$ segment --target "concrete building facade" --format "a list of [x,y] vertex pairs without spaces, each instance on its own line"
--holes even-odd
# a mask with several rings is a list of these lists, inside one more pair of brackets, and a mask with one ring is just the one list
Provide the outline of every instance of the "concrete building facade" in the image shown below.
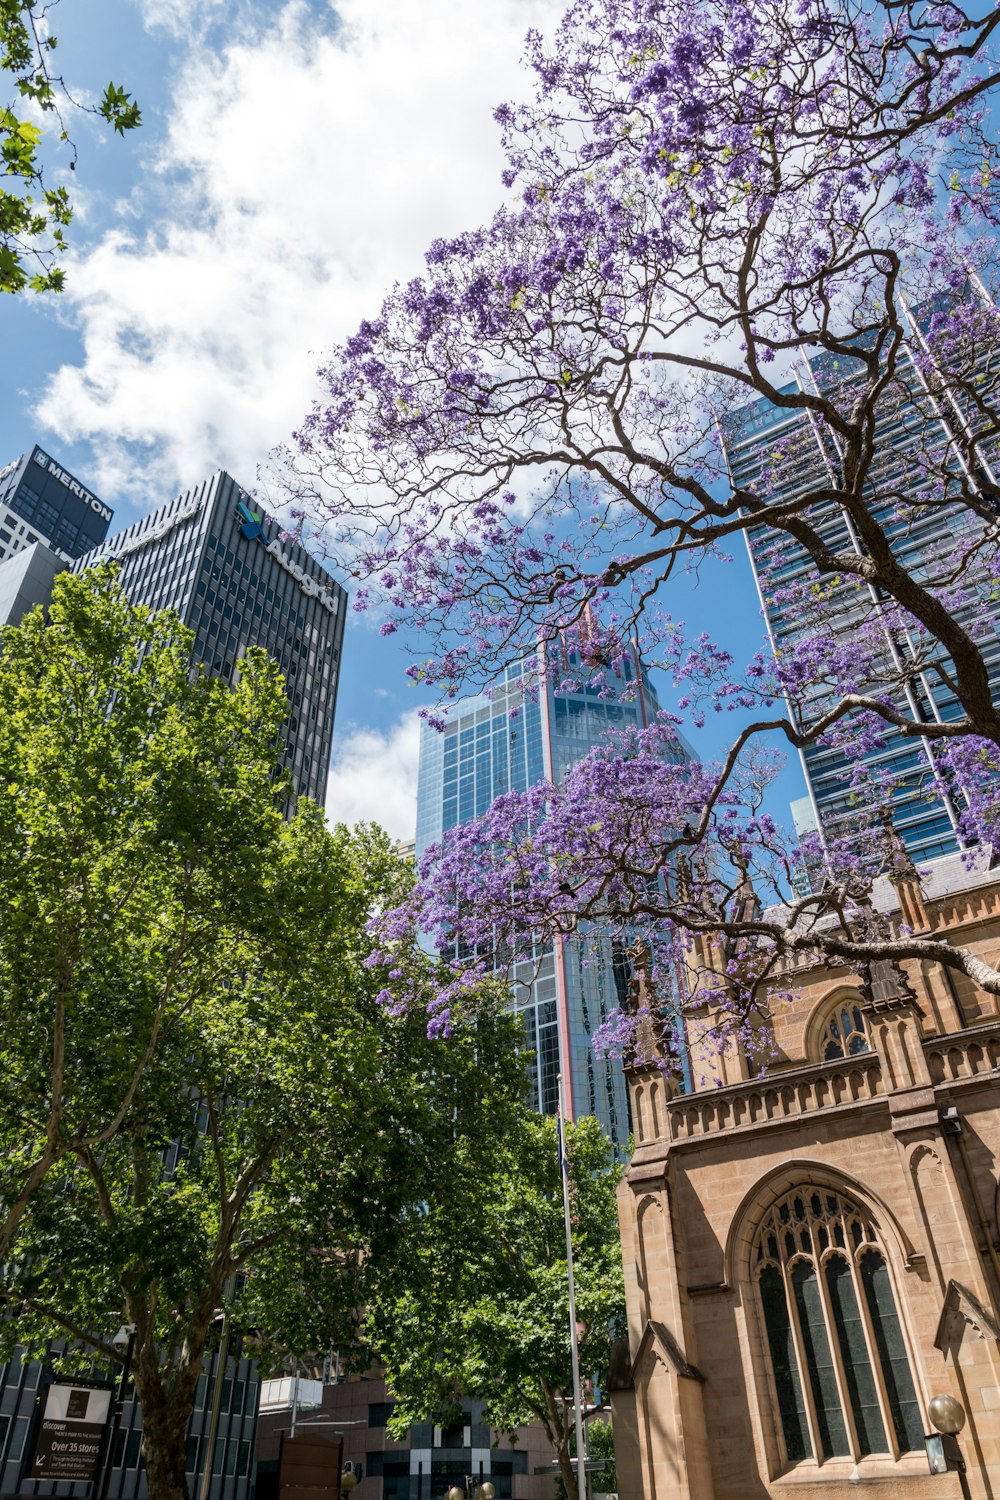
[[[386,1500],[440,1500],[452,1485],[464,1489],[470,1475],[477,1484],[491,1482],[500,1500],[553,1500],[553,1479],[534,1472],[551,1464],[554,1456],[540,1423],[520,1429],[515,1442],[481,1422],[482,1404],[467,1401],[448,1426],[422,1424],[412,1427],[404,1440],[393,1439],[386,1428],[393,1404],[392,1396],[377,1371],[370,1376],[329,1377],[322,1387],[321,1403],[311,1410],[299,1410],[295,1432],[329,1436],[343,1443],[343,1460],[362,1476],[355,1495]],[[279,1459],[278,1434],[291,1432],[291,1406],[274,1412],[262,1411],[259,1420],[257,1487],[262,1495],[268,1488],[268,1476],[277,1472]]]
[[[776,1055],[765,1076],[755,1076],[742,1053],[723,1057],[720,1084],[681,1094],[653,1035],[628,1071],[637,1146],[619,1193],[629,1328],[612,1384],[620,1494],[653,1500],[846,1500],[862,1491],[897,1500],[958,1500],[960,1474],[931,1475],[924,1445],[930,1400],[943,1393],[959,1399],[968,1416],[959,1442],[974,1500],[991,1500],[1000,1490],[1000,1091],[1000,1012],[996,999],[936,964],[871,965],[863,975],[805,959],[776,977],[770,1005]],[[943,932],[995,963],[1000,956],[1000,873],[984,858],[970,871],[956,857],[936,861],[922,882],[912,867],[879,896],[888,920],[920,933]],[[702,1048],[713,1017],[704,1006],[693,1017],[692,1048]]]
[[47,607],[50,599],[55,576],[66,568],[66,562],[41,541],[37,541],[14,553],[4,562],[0,562],[0,625],[16,626],[30,610],[38,606]]

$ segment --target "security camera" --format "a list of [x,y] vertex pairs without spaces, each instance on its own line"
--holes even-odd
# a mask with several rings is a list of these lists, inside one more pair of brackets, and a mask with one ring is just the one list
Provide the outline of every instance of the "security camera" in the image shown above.
[[112,1347],[118,1349],[123,1349],[127,1347],[131,1335],[135,1333],[136,1329],[136,1323],[130,1323],[128,1324],[123,1324],[112,1340]]

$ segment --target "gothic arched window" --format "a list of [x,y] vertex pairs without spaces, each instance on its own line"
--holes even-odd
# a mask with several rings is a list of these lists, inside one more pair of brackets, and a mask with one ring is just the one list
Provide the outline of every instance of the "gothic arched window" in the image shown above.
[[869,1454],[897,1454],[923,1448],[923,1425],[885,1256],[869,1214],[842,1194],[815,1187],[802,1187],[780,1199],[767,1213],[755,1237],[752,1259],[787,1459],[791,1464],[811,1457],[819,1461],[840,1456],[859,1459]]
[[842,1000],[828,1018],[820,1039],[820,1053],[822,1061],[833,1061],[839,1058],[869,1052],[871,1048],[860,1007],[851,1000]]

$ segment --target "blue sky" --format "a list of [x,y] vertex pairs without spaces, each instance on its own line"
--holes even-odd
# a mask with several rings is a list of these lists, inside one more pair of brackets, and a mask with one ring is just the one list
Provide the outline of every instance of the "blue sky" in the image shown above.
[[[60,299],[9,298],[0,303],[0,465],[38,439],[113,506],[122,525],[223,465],[248,485],[269,448],[285,439],[309,404],[322,351],[375,309],[391,281],[416,271],[427,242],[480,221],[498,201],[501,161],[492,104],[527,90],[519,44],[529,26],[548,26],[560,9],[555,0],[343,0],[333,9],[320,0],[63,0],[53,13],[60,65],[77,90],[94,97],[112,77],[139,98],[144,128],[123,140],[79,114],[67,121],[80,149],[67,290]],[[405,684],[406,643],[351,615],[340,689],[330,806],[339,816],[380,818],[399,837],[412,830],[416,748],[416,691]],[[709,564],[696,588],[679,582],[666,607],[744,658],[759,645],[763,630],[748,562],[741,547],[731,565]],[[715,754],[733,723],[728,720],[692,737],[701,754]],[[790,767],[775,790],[778,808],[803,790],[797,768]]]

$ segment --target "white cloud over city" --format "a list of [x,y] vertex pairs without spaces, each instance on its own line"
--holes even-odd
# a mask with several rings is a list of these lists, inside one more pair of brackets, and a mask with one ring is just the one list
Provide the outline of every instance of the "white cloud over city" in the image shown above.
[[403,716],[383,733],[376,729],[350,726],[334,737],[334,757],[327,790],[326,812],[331,822],[345,822],[351,825],[360,821],[377,822],[396,839],[413,837],[415,830],[416,788],[419,751],[420,721],[416,710]]
[[36,414],[57,438],[92,441],[95,484],[103,490],[133,495],[197,480],[221,463],[249,482],[270,445],[288,435],[308,406],[323,349],[375,309],[392,280],[414,273],[431,238],[480,221],[500,199],[500,151],[490,106],[531,86],[519,58],[525,30],[553,19],[560,8],[549,0],[436,0],[340,0],[337,26],[293,0],[256,28],[240,27],[221,53],[212,53],[189,27],[192,6],[173,0],[158,20],[190,43],[176,86],[170,125],[143,203],[134,204],[73,263],[62,311],[79,328],[83,356],[54,372]]

